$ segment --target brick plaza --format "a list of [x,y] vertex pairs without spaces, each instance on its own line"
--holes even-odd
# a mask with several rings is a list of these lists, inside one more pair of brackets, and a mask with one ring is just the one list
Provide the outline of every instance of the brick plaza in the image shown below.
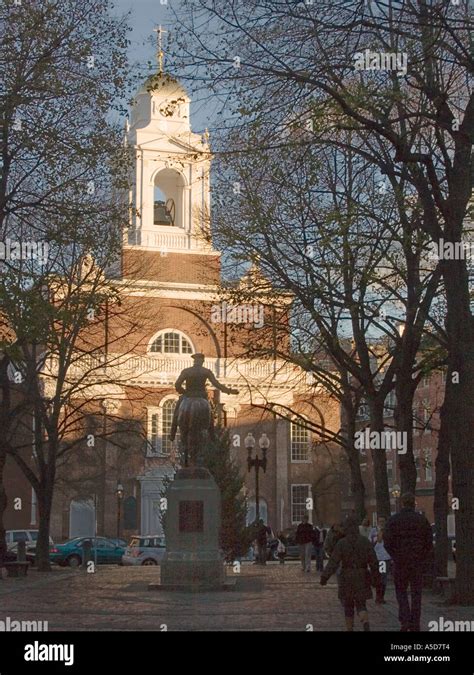
[[[242,562],[240,573],[236,574],[231,566],[227,567],[227,576],[238,580],[233,591],[193,593],[150,591],[147,584],[159,581],[159,567],[137,567],[99,566],[97,573],[57,568],[49,574],[30,569],[27,579],[7,579],[0,582],[0,620],[48,621],[48,630],[97,631],[107,630],[130,631],[154,630],[183,631],[306,631],[344,631],[343,613],[337,598],[337,588],[334,577],[324,589],[319,584],[319,573],[303,574],[298,562],[287,562],[284,566],[271,562],[264,567]],[[440,597],[426,590],[423,600],[422,630],[427,630],[428,622],[443,616],[445,620],[474,620],[473,607],[445,606]],[[399,631],[393,585],[389,584],[386,606],[368,602],[372,631]]]

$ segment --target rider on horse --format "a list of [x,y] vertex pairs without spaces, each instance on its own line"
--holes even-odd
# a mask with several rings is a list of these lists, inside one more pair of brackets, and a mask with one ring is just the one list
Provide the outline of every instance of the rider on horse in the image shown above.
[[[221,391],[228,394],[239,394],[238,390],[226,387],[218,381],[212,371],[203,366],[205,358],[204,354],[200,353],[193,354],[194,366],[184,369],[180,374],[175,384],[176,391],[181,394],[174,411],[170,435],[170,440],[174,441],[177,432],[179,409],[183,398],[201,398],[208,401],[206,389],[206,381],[209,380],[212,385]],[[211,434],[213,430],[212,416],[210,416],[211,422]],[[182,387],[185,382],[187,387]]]

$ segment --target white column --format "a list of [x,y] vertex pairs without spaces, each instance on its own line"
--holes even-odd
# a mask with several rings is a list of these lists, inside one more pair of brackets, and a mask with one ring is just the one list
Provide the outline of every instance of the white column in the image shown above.
[[[275,450],[276,456],[276,508],[281,520],[284,513],[288,514],[288,457],[289,450],[288,445],[288,429],[286,420],[278,419],[274,419],[275,430],[276,446]],[[280,522],[280,527],[285,528],[285,523]]]

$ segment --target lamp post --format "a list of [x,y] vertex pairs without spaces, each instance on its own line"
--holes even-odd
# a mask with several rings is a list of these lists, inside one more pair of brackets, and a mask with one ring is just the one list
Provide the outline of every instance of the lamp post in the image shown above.
[[401,489],[399,485],[395,484],[392,488],[391,490],[391,494],[392,496],[395,500],[395,511],[398,512],[399,505],[398,501],[400,497],[401,493]]
[[246,437],[244,442],[248,452],[247,462],[248,468],[249,473],[254,466],[255,470],[255,492],[256,514],[255,520],[258,522],[260,518],[259,491],[259,471],[261,467],[264,473],[266,472],[267,460],[266,454],[270,444],[268,437],[264,432],[260,437],[259,446],[262,451],[263,456],[261,459],[257,453],[253,459],[252,452],[256,442],[253,434],[249,432]]
[[100,405],[102,413],[102,430],[101,447],[99,455],[100,466],[99,475],[99,509],[98,528],[99,532],[103,537],[105,534],[105,522],[106,506],[107,478],[106,474],[107,468],[107,401],[104,399],[100,401]]
[[124,490],[122,484],[118,482],[116,491],[117,499],[117,539],[120,539],[121,511],[121,503],[123,498]]

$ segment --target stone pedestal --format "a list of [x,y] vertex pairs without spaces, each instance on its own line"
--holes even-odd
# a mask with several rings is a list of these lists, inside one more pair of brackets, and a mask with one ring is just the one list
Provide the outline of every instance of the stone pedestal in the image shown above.
[[[167,550],[161,565],[161,579],[160,590],[205,590],[225,588],[225,570],[219,547],[220,511],[221,507],[220,491],[208,470],[203,468],[185,468],[178,471],[167,493],[167,507],[165,533]],[[153,584],[152,588],[159,587]]]

